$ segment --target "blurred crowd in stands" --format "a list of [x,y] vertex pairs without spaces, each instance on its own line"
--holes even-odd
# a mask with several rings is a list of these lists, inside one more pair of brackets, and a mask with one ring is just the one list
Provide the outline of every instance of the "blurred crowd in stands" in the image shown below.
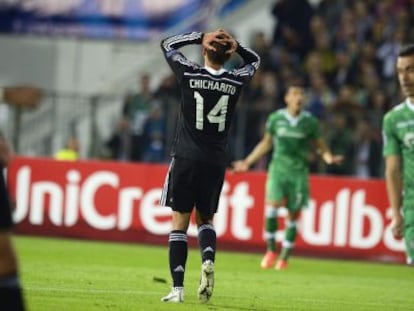
[[[245,42],[262,57],[261,69],[244,91],[231,132],[229,153],[230,160],[244,157],[262,137],[268,114],[276,109],[284,107],[283,96],[285,85],[293,81],[303,83],[307,89],[306,109],[320,120],[323,134],[333,153],[344,155],[346,160],[339,166],[324,166],[315,154],[309,155],[312,173],[343,175],[364,178],[383,177],[381,125],[384,113],[402,100],[396,78],[395,63],[401,44],[414,42],[414,0],[323,0],[315,7],[310,5],[307,0],[280,0],[275,2],[271,12],[275,18],[275,27],[272,38],[268,38],[261,30],[254,31],[250,42]],[[139,77],[139,93],[126,96],[121,120],[113,134],[105,144],[105,157],[126,161],[169,162],[169,149],[173,139],[179,96],[173,75],[165,77],[155,92],[149,88],[151,76],[145,73]],[[229,70],[238,65],[239,59],[235,56],[227,65]],[[255,169],[266,169],[266,159],[256,165]]]

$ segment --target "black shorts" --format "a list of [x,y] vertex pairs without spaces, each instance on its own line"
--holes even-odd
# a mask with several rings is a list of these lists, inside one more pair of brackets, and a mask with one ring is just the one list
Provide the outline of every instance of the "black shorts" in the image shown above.
[[3,173],[4,173],[4,168],[0,164],[0,230],[8,230],[12,228],[13,224],[11,212],[11,208],[10,204],[9,195],[7,190],[5,181]]
[[161,205],[171,207],[173,211],[185,213],[191,212],[194,207],[203,215],[210,216],[216,213],[225,175],[225,166],[215,165],[188,159],[174,157],[171,162],[164,186],[161,198]]

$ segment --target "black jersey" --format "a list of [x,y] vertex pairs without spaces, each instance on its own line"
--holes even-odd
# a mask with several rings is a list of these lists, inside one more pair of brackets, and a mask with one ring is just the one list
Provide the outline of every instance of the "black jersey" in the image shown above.
[[191,159],[224,165],[226,161],[226,153],[228,132],[233,116],[236,104],[240,95],[242,87],[250,80],[258,68],[261,59],[256,53],[238,44],[237,52],[243,59],[245,64],[241,68],[229,71],[222,69],[218,71],[211,68],[201,66],[187,59],[178,49],[183,46],[191,44],[201,44],[203,33],[199,32],[194,32],[186,34],[174,36],[164,39],[160,44],[168,63],[175,74],[178,81],[181,93],[181,104],[175,139],[172,150],[172,156],[176,156]]

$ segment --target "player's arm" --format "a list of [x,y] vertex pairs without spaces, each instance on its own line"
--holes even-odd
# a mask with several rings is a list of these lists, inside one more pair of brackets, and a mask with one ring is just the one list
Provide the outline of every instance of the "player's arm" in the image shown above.
[[266,132],[263,137],[261,141],[257,144],[250,154],[244,159],[242,160],[236,161],[233,163],[233,167],[234,171],[239,172],[245,172],[264,155],[268,153],[271,149],[273,145],[272,136],[267,132]]
[[319,153],[324,162],[329,165],[334,164],[338,164],[342,163],[343,159],[343,155],[336,155],[332,154],[325,142],[322,138],[316,138],[314,142],[318,153]]
[[216,49],[210,44],[214,41],[225,44],[229,39],[225,33],[221,30],[215,30],[217,31],[205,33],[201,32],[194,32],[178,35],[173,36],[166,38],[161,41],[161,48],[166,59],[171,68],[179,79],[181,78],[184,72],[187,67],[194,67],[195,65],[192,61],[188,60],[179,50],[182,46],[198,44],[207,49]]
[[236,40],[237,44],[237,45],[234,52],[238,53],[243,60],[244,61],[244,65],[240,68],[234,71],[235,74],[239,76],[248,78],[248,79],[252,77],[258,69],[260,65],[260,58],[258,54],[257,54],[252,50],[248,48],[243,46],[238,42]]
[[402,200],[402,189],[401,166],[401,152],[399,142],[394,132],[393,120],[391,114],[387,114],[384,118],[382,127],[383,133],[383,154],[385,158],[385,178],[388,198],[392,211],[392,224],[391,226],[394,237],[401,238],[403,234],[403,219],[401,214]]
[[244,67],[249,66],[253,67],[255,71],[259,68],[260,64],[260,58],[258,54],[257,54],[252,50],[248,48],[243,46],[238,42],[237,46],[236,51],[241,57],[245,63]]
[[168,58],[172,55],[176,53],[178,49],[184,46],[188,45],[197,44],[201,44],[203,39],[204,33],[200,32],[192,32],[190,33],[182,34],[168,37],[162,40],[161,43],[161,48],[165,56]]
[[42,97],[42,92],[40,88],[29,86],[14,86],[12,87],[4,87],[0,88],[0,102],[4,102],[8,104],[20,107],[34,108],[38,105]]
[[165,57],[167,62],[174,73],[180,81],[186,69],[195,65],[183,55],[178,49],[187,45],[201,44],[204,34],[201,32],[192,32],[189,33],[167,37],[161,41],[161,49]]
[[[243,59],[244,65],[239,71],[244,71],[251,72],[252,76],[256,70],[259,69],[260,63],[260,58],[258,54],[252,50],[243,46],[236,40],[226,31],[223,29],[219,29],[215,32],[209,35],[216,35],[222,38],[224,44],[226,42],[230,43],[231,48],[228,52],[231,56],[235,51]],[[204,39],[207,39],[207,33],[204,37]],[[213,39],[214,41],[218,41],[214,38]]]
[[385,156],[385,177],[388,197],[390,205],[391,205],[393,222],[391,227],[393,234],[396,238],[401,238],[403,234],[403,222],[401,213],[402,199],[402,188],[401,165],[401,161],[400,156],[395,155]]

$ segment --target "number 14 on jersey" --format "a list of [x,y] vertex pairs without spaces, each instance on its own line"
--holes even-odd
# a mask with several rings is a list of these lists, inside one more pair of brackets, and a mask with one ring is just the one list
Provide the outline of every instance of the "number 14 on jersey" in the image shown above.
[[[225,130],[226,118],[227,111],[228,107],[228,103],[229,95],[222,95],[214,107],[210,110],[206,116],[209,123],[214,123],[218,124],[218,132],[221,132]],[[204,130],[204,99],[199,92],[195,91],[194,93],[194,97],[196,101],[196,129],[200,130]]]

